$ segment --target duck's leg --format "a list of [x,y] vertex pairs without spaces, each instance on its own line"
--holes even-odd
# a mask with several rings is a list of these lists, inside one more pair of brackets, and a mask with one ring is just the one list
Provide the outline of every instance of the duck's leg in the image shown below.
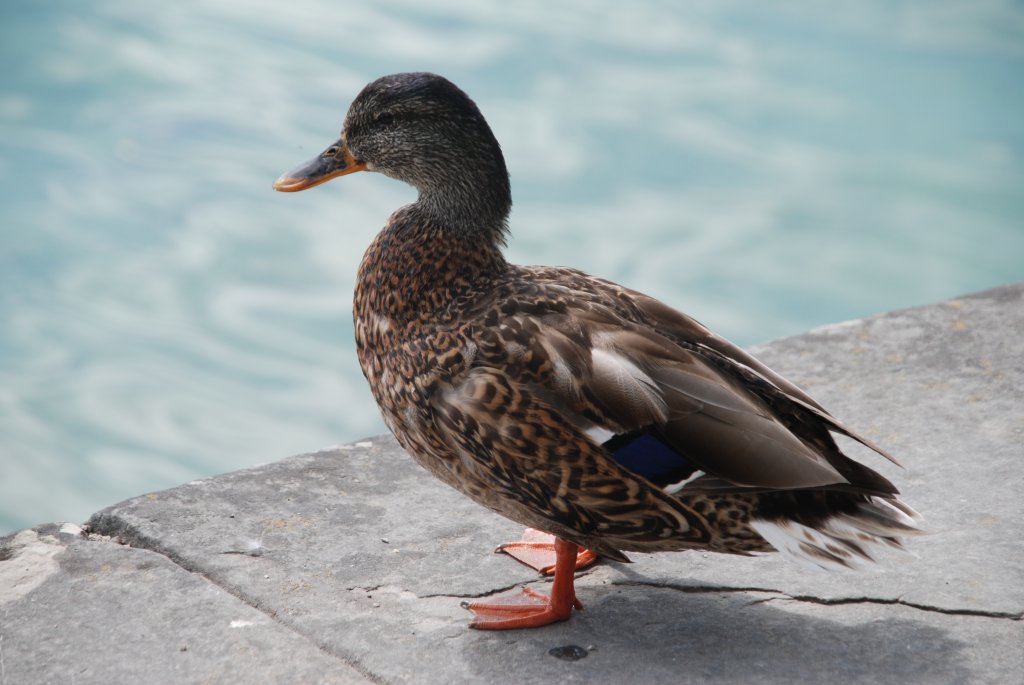
[[471,628],[489,630],[500,630],[538,627],[569,619],[573,608],[582,610],[583,606],[575,596],[574,575],[579,547],[575,544],[556,537],[553,543],[556,557],[553,580],[550,597],[529,588],[523,588],[520,592],[489,598],[483,601],[464,603],[464,607],[476,614],[476,618],[469,624]]
[[[507,554],[524,564],[533,568],[543,575],[553,575],[555,571],[556,554],[555,537],[547,533],[528,527],[524,532],[521,540],[500,545],[495,551]],[[584,548],[579,548],[575,567],[577,571],[595,564],[599,556],[594,552]]]

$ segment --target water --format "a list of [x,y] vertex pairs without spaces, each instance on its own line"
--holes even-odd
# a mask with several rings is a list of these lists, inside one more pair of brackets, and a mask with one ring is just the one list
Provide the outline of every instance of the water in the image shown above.
[[412,191],[380,175],[360,174],[296,196],[272,193],[272,179],[334,140],[349,101],[366,82],[388,72],[431,69],[451,77],[477,100],[502,142],[514,182],[512,260],[577,266],[660,296],[744,345],[799,332],[812,326],[936,300],[1024,278],[1024,87],[1024,12],[1018,2],[822,3],[695,3],[684,9],[661,3],[339,3],[323,0],[146,3],[6,2],[0,10],[0,207],[0,533],[46,520],[81,520],[97,508],[136,494],[381,432],[383,427],[354,359],[349,305],[357,261],[391,210],[413,198]]

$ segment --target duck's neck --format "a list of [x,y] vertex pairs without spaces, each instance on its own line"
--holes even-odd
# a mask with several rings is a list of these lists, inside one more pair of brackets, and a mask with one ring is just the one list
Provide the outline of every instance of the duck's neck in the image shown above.
[[413,208],[431,225],[441,227],[452,236],[462,236],[480,242],[503,243],[507,230],[507,220],[512,204],[509,178],[500,150],[496,149],[493,158],[486,163],[467,165],[439,174],[442,178],[459,180],[436,186],[419,187],[419,197]]
[[458,302],[485,288],[487,283],[505,271],[509,266],[501,252],[501,232],[504,222],[490,231],[468,231],[438,222],[421,194],[420,201],[397,211],[366,252],[359,269],[355,298],[355,314],[358,338],[360,322],[371,327],[403,327],[414,321],[442,321],[453,314]]

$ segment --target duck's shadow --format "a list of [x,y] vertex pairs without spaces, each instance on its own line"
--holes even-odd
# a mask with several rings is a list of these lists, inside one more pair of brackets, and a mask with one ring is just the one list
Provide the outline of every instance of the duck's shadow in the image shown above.
[[[962,654],[965,643],[950,636],[932,620],[914,616],[914,609],[873,604],[829,606],[775,599],[768,594],[727,591],[717,592],[687,592],[665,587],[632,584],[643,578],[632,578],[627,585],[591,586],[581,593],[588,610],[576,613],[571,621],[537,630],[490,634],[465,642],[469,662],[478,665],[481,679],[492,678],[512,663],[531,682],[567,674],[567,668],[584,683],[781,682],[963,682],[971,679]],[[549,654],[549,649],[576,645],[589,651],[586,657],[569,663]],[[497,661],[494,653],[509,650]]]

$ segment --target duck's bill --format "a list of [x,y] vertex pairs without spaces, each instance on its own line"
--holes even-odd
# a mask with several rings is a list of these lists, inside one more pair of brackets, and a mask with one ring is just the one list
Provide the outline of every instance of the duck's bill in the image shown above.
[[272,185],[275,190],[283,192],[294,192],[304,190],[323,183],[336,177],[367,169],[366,164],[355,159],[349,150],[343,138],[335,143],[315,158],[284,174]]

